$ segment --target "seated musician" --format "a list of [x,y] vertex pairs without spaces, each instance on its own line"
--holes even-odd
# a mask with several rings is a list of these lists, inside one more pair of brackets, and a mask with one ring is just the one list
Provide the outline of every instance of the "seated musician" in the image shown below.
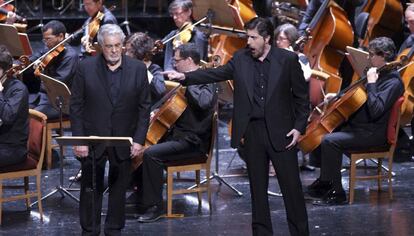
[[151,92],[151,104],[154,105],[157,101],[161,99],[166,89],[163,75],[161,74],[162,68],[156,64],[152,63],[152,57],[153,55],[151,51],[154,47],[154,40],[145,33],[139,33],[141,32],[132,34],[127,40],[126,43],[126,55],[131,57],[142,61],[147,66],[148,72],[148,76]]
[[100,10],[104,15],[103,19],[100,22],[99,26],[106,24],[117,24],[116,18],[109,9],[104,6],[104,0],[83,0],[83,6],[89,17],[84,23],[83,26],[86,26],[82,34],[76,35],[73,41],[74,42],[81,40],[81,48],[82,56],[86,56],[90,55],[90,46],[89,42],[95,43],[98,41],[96,36],[92,39],[89,38],[89,24],[94,18]]
[[405,20],[407,24],[407,26],[410,32],[410,34],[404,41],[400,47],[398,54],[399,54],[405,50],[403,49],[410,48],[414,45],[414,4],[409,4],[405,11]]
[[298,40],[299,36],[298,32],[295,26],[291,24],[287,23],[282,25],[281,25],[276,28],[274,34],[275,43],[277,47],[286,49],[291,51],[295,51],[298,55],[300,64],[306,81],[309,81],[312,72],[310,67],[308,58],[302,53],[296,50],[296,46],[295,42]]
[[7,76],[6,71],[12,67],[12,56],[4,45],[0,45],[0,167],[7,166],[20,163],[26,160],[27,154],[28,124],[29,126],[28,115],[29,108],[28,105],[28,92],[26,86],[21,81],[16,79],[12,76]]
[[[143,223],[157,221],[163,213],[163,201],[162,192],[164,179],[163,174],[165,163],[172,161],[177,161],[187,159],[201,158],[204,154],[208,152],[211,130],[212,115],[214,110],[216,96],[213,83],[205,85],[191,85],[186,88],[185,96],[187,100],[188,106],[167,135],[161,142],[148,148],[144,151],[142,167],[142,187],[140,191],[141,200],[139,204],[142,208],[146,209],[146,213],[139,217],[138,221]],[[177,48],[174,54],[175,69],[180,72],[189,72],[199,69],[200,55],[196,45],[190,43],[181,45]]]
[[[41,73],[45,74],[66,84],[70,88],[79,60],[76,51],[69,45],[65,44],[63,48],[66,48],[50,61]],[[31,56],[30,60],[34,61],[46,53],[60,43],[65,39],[66,29],[63,23],[57,20],[53,20],[44,25],[42,30],[45,47]],[[30,96],[30,106],[34,109],[46,114],[49,120],[52,119],[57,119],[59,116],[59,111],[53,107],[53,106],[47,95],[44,85],[41,83],[39,92]],[[31,84],[30,79],[26,79],[26,83]],[[31,72],[33,75],[33,71],[25,73],[25,76]],[[39,82],[39,79],[35,80]]]
[[[168,35],[164,37],[163,41],[172,37],[181,31],[187,25],[192,23],[192,12],[193,4],[191,0],[174,0],[169,6],[169,14],[173,19],[178,29],[171,31]],[[200,53],[200,58],[205,60],[207,57],[207,52],[208,40],[205,34],[199,30],[195,26],[191,33],[191,39],[188,41],[195,44],[199,53]],[[180,44],[185,43],[180,40],[179,36],[174,40],[170,41],[165,44],[164,65],[164,70],[174,70],[173,60],[174,52],[174,48]]]
[[321,151],[321,168],[320,177],[308,187],[308,192],[310,196],[321,199],[314,202],[315,204],[324,205],[328,205],[341,204],[346,202],[346,195],[341,182],[341,167],[343,154],[348,150],[363,150],[368,148],[382,146],[387,144],[387,125],[392,106],[403,93],[404,89],[399,73],[395,70],[377,72],[377,69],[383,66],[394,59],[395,53],[395,45],[391,39],[384,37],[374,39],[370,42],[368,47],[371,66],[367,73],[367,79],[366,90],[368,97],[364,105],[354,114],[350,118],[340,131],[325,135],[320,145]]

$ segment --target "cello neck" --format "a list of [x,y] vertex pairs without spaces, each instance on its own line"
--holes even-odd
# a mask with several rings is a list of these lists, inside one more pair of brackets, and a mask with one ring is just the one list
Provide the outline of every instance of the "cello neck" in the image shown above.
[[321,5],[309,24],[308,28],[311,30],[313,30],[316,26],[320,20],[324,13],[326,8],[329,6],[331,0],[324,0],[324,1]]

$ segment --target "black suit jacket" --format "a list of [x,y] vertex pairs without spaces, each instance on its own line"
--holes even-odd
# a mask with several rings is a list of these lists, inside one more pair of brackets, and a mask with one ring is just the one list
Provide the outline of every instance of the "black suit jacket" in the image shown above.
[[[270,66],[266,97],[265,114],[266,127],[274,149],[282,152],[291,140],[286,138],[286,134],[294,128],[302,133],[306,130],[307,119],[309,112],[309,107],[308,86],[304,79],[302,71],[296,54],[283,49],[272,47],[271,52],[271,66]],[[233,80],[234,84],[234,100],[233,123],[231,146],[235,148],[239,146],[240,142],[244,135],[251,117],[253,104],[254,86],[254,59],[248,49],[243,49],[236,52],[233,57],[226,65],[213,69],[199,70],[185,74],[186,78],[183,84],[196,84],[216,82],[227,80]]]
[[[106,67],[105,61],[102,55],[85,59],[80,64],[72,86],[72,93],[70,105],[70,112],[72,132],[73,136],[86,136],[90,135],[103,136],[123,136],[132,137],[135,143],[144,144],[149,122],[149,114],[150,104],[149,89],[146,66],[143,63],[125,56],[122,57],[122,72],[120,94],[117,102],[115,103],[111,100],[110,91],[110,87],[105,73]],[[121,159],[125,159],[129,158],[130,151],[129,147],[117,147],[116,150],[118,155]],[[97,147],[97,157],[103,153],[105,147]]]

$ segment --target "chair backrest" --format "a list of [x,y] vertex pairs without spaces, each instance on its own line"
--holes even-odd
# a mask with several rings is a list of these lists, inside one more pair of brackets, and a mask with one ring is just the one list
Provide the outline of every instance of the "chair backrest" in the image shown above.
[[363,12],[362,12],[356,17],[355,22],[355,33],[359,39],[364,39],[366,35],[367,31],[368,22],[369,18],[369,13]]
[[29,108],[29,126],[28,149],[28,156],[37,161],[38,161],[37,166],[41,168],[43,164],[44,154],[45,154],[46,138],[46,128],[47,116],[40,112]]
[[216,110],[213,114],[213,116],[211,128],[211,138],[210,145],[208,153],[208,157],[206,162],[209,167],[212,159],[214,149],[214,145],[216,144],[217,128],[217,124],[218,114]]
[[391,109],[391,111],[388,123],[387,132],[387,139],[389,144],[391,145],[395,145],[397,141],[400,120],[400,116],[401,106],[404,100],[404,96],[402,96],[396,101]]

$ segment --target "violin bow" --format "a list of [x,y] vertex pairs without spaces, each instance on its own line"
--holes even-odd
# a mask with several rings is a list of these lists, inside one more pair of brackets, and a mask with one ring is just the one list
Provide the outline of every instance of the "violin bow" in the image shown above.
[[14,1],[15,0],[10,0],[6,2],[5,2],[2,4],[0,4],[0,7],[2,7]]

